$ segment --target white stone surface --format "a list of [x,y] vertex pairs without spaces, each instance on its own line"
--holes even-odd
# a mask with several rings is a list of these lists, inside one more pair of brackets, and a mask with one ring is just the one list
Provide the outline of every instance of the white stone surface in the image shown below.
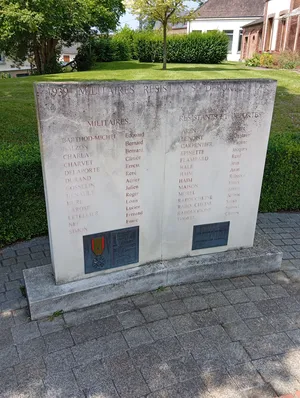
[[[56,282],[62,283],[94,276],[100,273],[117,272],[120,268],[85,274],[83,236],[131,227],[139,226],[139,262],[121,267],[126,268],[164,260],[222,251],[235,248],[252,246],[276,87],[276,81],[264,80],[216,81],[162,81],[110,83],[40,83],[36,85],[36,95],[52,259]],[[193,227],[197,225],[226,222],[230,222],[228,244],[220,247],[192,250]]]

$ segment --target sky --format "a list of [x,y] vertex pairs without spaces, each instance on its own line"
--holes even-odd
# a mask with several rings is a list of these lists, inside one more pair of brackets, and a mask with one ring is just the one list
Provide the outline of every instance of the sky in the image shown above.
[[[120,26],[122,27],[126,24],[127,24],[133,29],[139,28],[138,27],[138,22],[135,16],[134,16],[130,13],[128,12],[122,16],[120,20]],[[185,4],[189,6],[191,8],[195,8],[197,7],[197,3],[193,1],[185,1]]]

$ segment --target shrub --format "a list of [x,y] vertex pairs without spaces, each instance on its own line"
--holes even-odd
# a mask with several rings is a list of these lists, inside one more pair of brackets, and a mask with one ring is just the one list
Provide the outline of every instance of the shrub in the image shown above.
[[93,53],[91,51],[91,47],[89,43],[83,45],[79,48],[76,57],[75,55],[75,59],[76,67],[77,71],[86,71],[91,69],[95,62],[95,58]]
[[271,53],[273,54],[268,53],[256,54],[251,58],[245,61],[246,66],[255,67],[259,67],[257,66],[270,68],[289,69],[294,69],[300,67],[300,54],[289,51],[286,51],[282,53]]
[[245,62],[246,66],[255,67],[266,67],[268,68],[273,66],[273,55],[269,53],[263,53],[261,54],[255,53],[252,58],[246,60]]
[[126,43],[129,50],[129,59],[138,59],[136,44],[136,40],[138,33],[127,25],[126,25],[114,35],[114,39],[120,40],[124,43]]
[[97,37],[99,38],[94,39],[91,45],[91,50],[95,58],[96,62],[109,62],[113,61],[114,46],[112,45],[111,40],[109,37]]
[[265,169],[262,190],[260,205],[260,210],[269,212],[281,210],[300,210],[300,138],[299,134],[291,133],[284,134],[275,134],[271,135],[268,149]]
[[9,73],[1,73],[1,79],[4,79],[11,78],[11,74]]
[[103,62],[122,61],[131,60],[131,50],[127,40],[122,39],[122,37],[118,36],[109,37],[107,36],[100,36],[98,37],[92,37],[89,42],[84,44],[78,49],[78,53],[75,58],[76,66],[78,71],[90,70],[95,62]]
[[300,54],[298,53],[294,53],[290,51],[285,51],[279,54],[274,54],[274,65],[281,69],[294,69],[300,67]]
[[130,60],[131,58],[131,50],[129,45],[127,41],[122,40],[122,38],[118,37],[113,37],[110,44],[112,49],[112,57],[111,61],[123,61]]
[[[224,32],[212,31],[213,32],[203,33],[196,32],[188,35],[175,35],[167,37],[167,62],[180,63],[204,63],[216,64],[222,62],[227,57],[228,38]],[[163,54],[163,39],[161,34],[149,32],[150,33],[141,33],[137,35],[137,50],[139,62],[162,62]]]
[[0,145],[0,173],[1,177],[0,182],[1,201],[0,202],[0,247],[6,244],[22,239],[28,239],[33,236],[45,234],[47,231],[47,221],[46,217],[44,193],[39,146],[38,144],[15,145],[8,145]]
[[136,47],[138,59],[141,62],[162,62],[162,56],[163,46],[162,39],[158,33],[147,32],[143,32],[138,34],[136,38]]
[[273,63],[273,55],[269,53],[264,53],[260,55],[260,66],[263,67],[268,67],[266,68],[272,67]]
[[255,55],[251,58],[245,60],[245,65],[251,67],[256,67],[260,66],[260,55],[258,54],[253,54]]

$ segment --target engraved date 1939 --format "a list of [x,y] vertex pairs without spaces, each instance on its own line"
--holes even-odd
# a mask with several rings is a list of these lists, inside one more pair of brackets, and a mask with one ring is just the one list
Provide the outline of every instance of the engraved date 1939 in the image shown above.
[[68,88],[66,87],[53,87],[49,88],[49,94],[53,97],[57,96],[62,97],[64,97],[68,95]]

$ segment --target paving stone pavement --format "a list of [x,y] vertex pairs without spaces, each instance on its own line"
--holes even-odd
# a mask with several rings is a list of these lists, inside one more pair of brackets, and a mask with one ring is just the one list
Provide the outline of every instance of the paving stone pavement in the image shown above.
[[0,398],[63,398],[67,397],[114,398],[213,398],[221,397],[259,398],[300,396],[300,213],[259,214],[257,226],[258,231],[264,234],[284,252],[282,271],[272,273],[168,287],[143,294],[37,321],[30,321],[24,290],[22,269],[48,264],[50,257],[48,238],[43,237],[15,244],[2,250],[0,256]]

